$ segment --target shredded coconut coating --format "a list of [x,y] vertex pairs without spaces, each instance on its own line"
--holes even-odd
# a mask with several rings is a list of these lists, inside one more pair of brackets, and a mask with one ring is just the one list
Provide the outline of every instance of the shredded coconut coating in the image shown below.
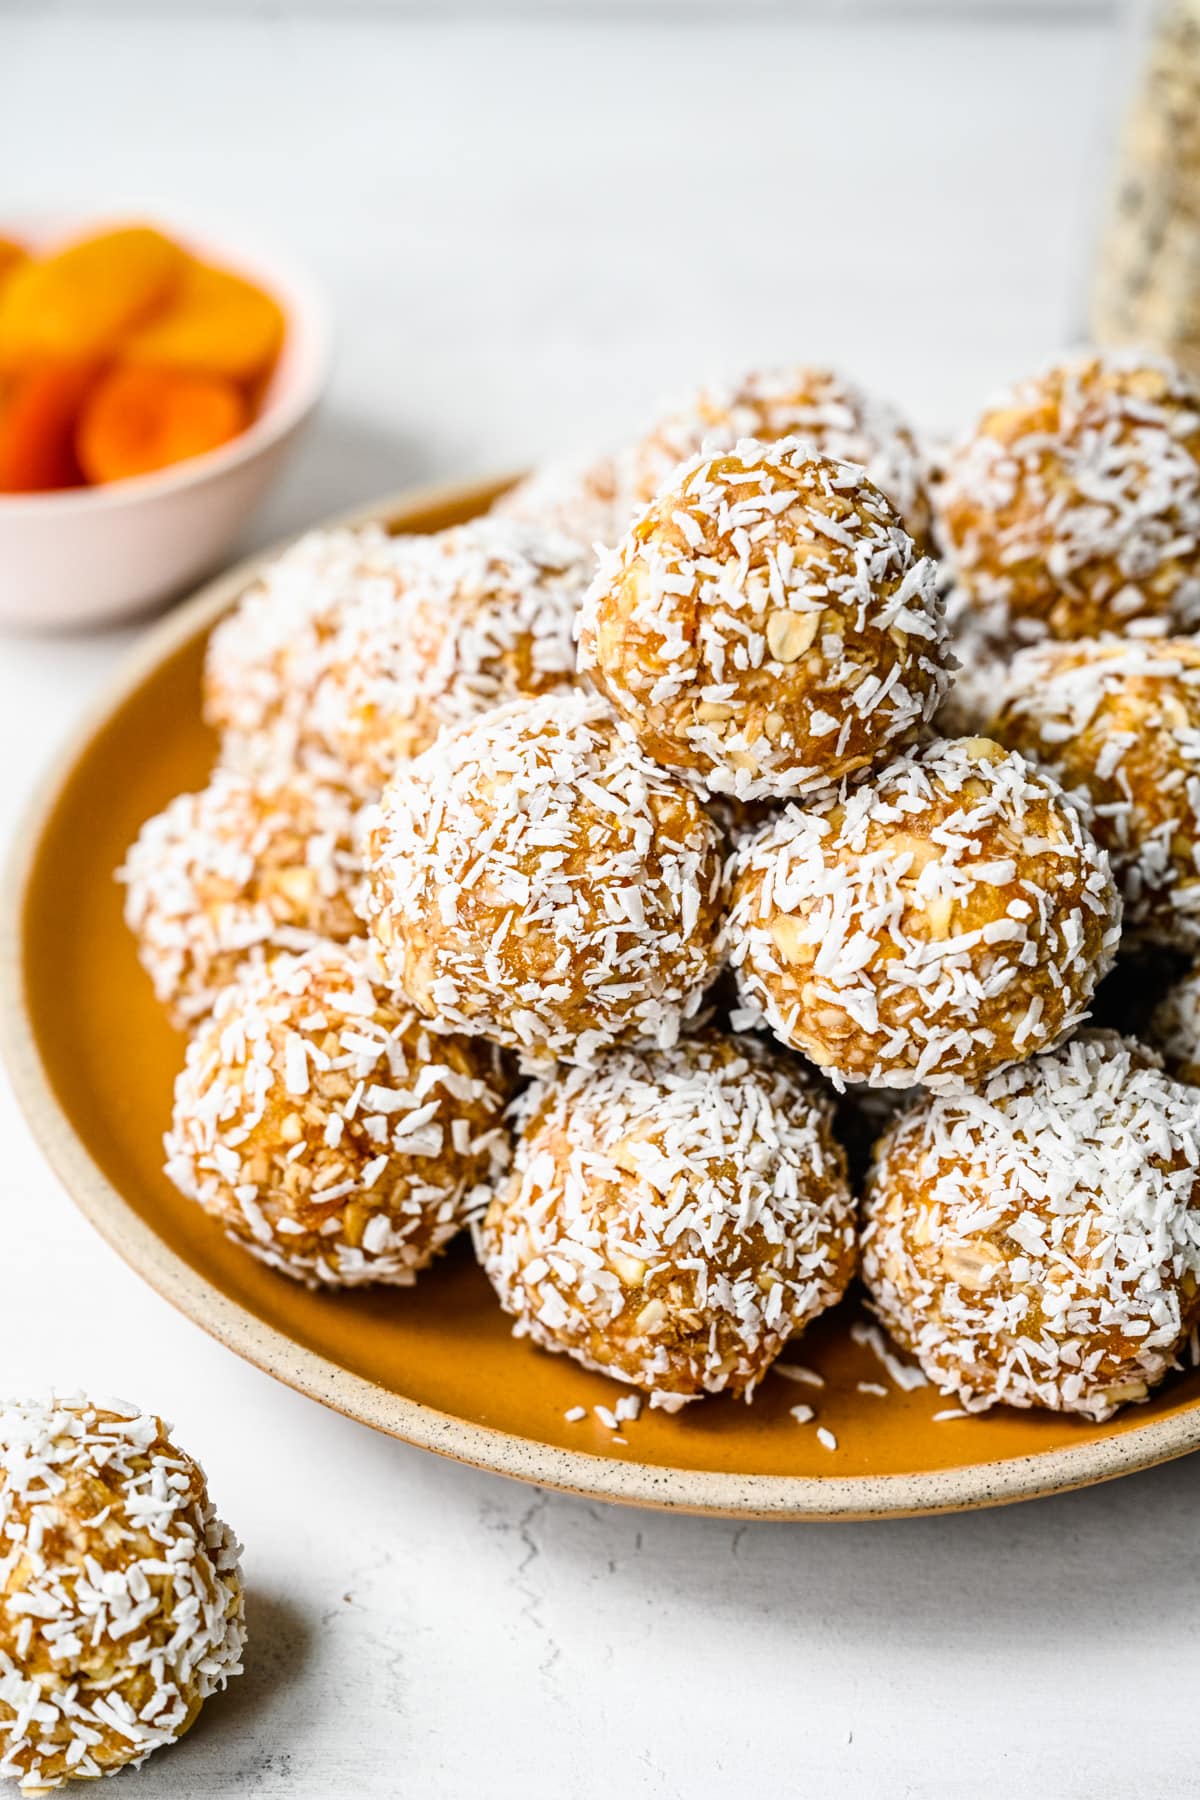
[[695,458],[682,466],[613,552],[603,554],[580,619],[580,669],[591,674],[654,760],[712,791],[750,800],[810,794],[911,744],[940,701],[948,678],[942,611],[933,562],[919,557],[893,508],[857,467],[827,460],[792,439],[769,447],[745,439],[730,453]]
[[587,694],[566,694],[515,702],[450,734],[397,774],[367,825],[365,912],[394,980],[419,1010],[523,1052],[532,1061],[558,1056],[583,1063],[614,1042],[673,1043],[683,1021],[695,1014],[718,965],[716,937],[725,892],[719,831],[690,791],[649,762],[619,731],[604,702]]
[[[376,527],[314,531],[304,536],[272,561],[230,614],[215,627],[207,648],[204,675],[204,717],[220,735],[222,762],[249,773],[276,773],[295,769],[313,750],[308,733],[308,716],[314,693],[331,657],[342,612],[356,604],[386,605],[402,587],[412,539],[392,538]],[[338,775],[329,758],[321,773],[334,780]]]
[[1120,904],[1105,855],[1053,780],[988,739],[937,742],[855,789],[824,795],[804,810],[794,807],[738,853],[725,941],[745,1005],[759,1009],[777,1035],[823,1068],[836,1084],[960,1089],[1054,1044],[1081,1022],[1098,979],[1111,965],[1119,938]]
[[180,795],[144,826],[117,875],[126,887],[125,917],[157,996],[181,1029],[210,1012],[218,996],[247,963],[260,963],[281,952],[298,953],[322,940],[347,941],[363,932],[351,898],[362,874],[355,842],[353,810],[344,795],[298,774],[285,781],[255,780],[218,768],[205,790]]
[[245,1632],[239,1544],[214,1513],[201,1467],[171,1441],[169,1424],[117,1402],[97,1403],[75,1396],[0,1404],[0,1777],[19,1782],[22,1794],[35,1795],[140,1764],[153,1750],[175,1742],[191,1725],[205,1700],[240,1671]]
[[808,365],[749,371],[735,380],[705,386],[658,422],[628,454],[625,483],[638,503],[647,504],[672,478],[676,465],[702,452],[732,451],[743,438],[768,444],[796,437],[830,460],[859,465],[899,513],[909,533],[924,551],[929,545],[931,510],[922,456],[915,434],[894,408],[832,371]]
[[1200,964],[1192,968],[1171,986],[1152,1014],[1149,1033],[1152,1042],[1161,1053],[1169,1071],[1178,1080],[1192,1087],[1200,1087]]
[[958,579],[968,592],[982,626],[997,640],[1073,639],[1133,628],[1191,627],[1200,614],[1200,392],[1172,363],[1140,353],[1113,352],[1070,360],[1019,384],[984,413],[972,436],[950,455],[937,494],[940,531]]
[[635,505],[629,492],[621,460],[607,455],[585,461],[553,462],[540,466],[497,499],[490,510],[493,517],[510,517],[532,526],[562,534],[591,550],[596,544],[614,545],[626,529]]
[[1191,637],[1148,642],[1110,639],[1028,650],[1014,661],[993,733],[1051,771],[1088,808],[1092,832],[1108,852],[1124,896],[1126,929],[1132,939],[1190,949],[1200,948],[1200,642]]
[[173,1121],[165,1142],[167,1175],[183,1195],[196,1201],[261,1261],[312,1286],[408,1285],[465,1223],[482,1187],[505,1169],[509,1142],[500,1118],[509,1093],[497,1058],[487,1046],[452,1034],[416,1014],[376,980],[367,956],[353,948],[330,945],[275,964],[224,992],[213,1017],[194,1035],[176,1085]]
[[1102,1421],[1124,1402],[1143,1399],[1167,1372],[1200,1313],[1200,1112],[1193,1092],[1164,1075],[1136,1045],[1108,1033],[1087,1033],[1055,1052],[991,1077],[978,1093],[928,1097],[906,1114],[881,1142],[865,1202],[862,1274],[874,1309],[899,1346],[916,1356],[927,1376],[971,1412],[999,1403],[1074,1412]]
[[690,1037],[667,1051],[610,1051],[592,1071],[564,1070],[532,1086],[518,1104],[520,1130],[512,1175],[496,1194],[477,1233],[481,1260],[519,1334],[650,1392],[653,1403],[672,1410],[691,1398],[728,1390],[747,1398],[791,1335],[842,1297],[857,1258],[855,1220],[842,1153],[831,1135],[828,1105],[795,1069],[754,1041],[705,1036]]

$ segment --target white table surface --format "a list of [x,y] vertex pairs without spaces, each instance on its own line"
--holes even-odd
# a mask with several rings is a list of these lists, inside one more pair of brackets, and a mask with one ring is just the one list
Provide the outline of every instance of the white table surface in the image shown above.
[[[329,286],[342,340],[328,405],[251,543],[403,482],[495,467],[635,421],[659,392],[711,370],[773,355],[834,359],[937,423],[961,417],[999,377],[1035,362],[1072,332],[1104,133],[1115,36],[1095,11],[1052,23],[901,17],[879,9],[814,25],[772,21],[412,23],[309,6],[304,17],[147,17],[101,6],[0,16],[0,166],[14,206],[77,213],[123,205],[236,222],[292,246]],[[0,1387],[20,1393],[55,1382],[128,1395],[168,1415],[208,1468],[219,1505],[245,1539],[252,1637],[246,1674],[183,1744],[128,1781],[131,1795],[517,1799],[742,1795],[1168,1797],[1194,1794],[1198,1460],[1075,1496],[962,1518],[834,1527],[730,1524],[606,1509],[470,1472],[366,1432],[273,1384],[177,1316],[104,1248],[58,1188],[2,1085]],[[9,834],[36,775],[136,634],[123,630],[72,641],[0,640],[0,829]]]

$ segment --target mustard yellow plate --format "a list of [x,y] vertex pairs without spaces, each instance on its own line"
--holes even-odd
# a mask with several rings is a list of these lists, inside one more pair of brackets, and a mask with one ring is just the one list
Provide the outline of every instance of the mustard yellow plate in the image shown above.
[[[175,1306],[231,1349],[302,1392],[378,1429],[471,1464],[590,1497],[732,1516],[856,1518],[971,1508],[1083,1486],[1183,1454],[1200,1445],[1200,1370],[1173,1377],[1153,1400],[1103,1425],[1001,1409],[983,1417],[938,1419],[951,1405],[927,1386],[903,1391],[851,1329],[862,1316],[849,1304],[829,1316],[784,1359],[818,1372],[822,1387],[772,1373],[750,1406],[718,1398],[669,1417],[647,1411],[615,1433],[592,1410],[615,1405],[619,1387],[514,1338],[464,1240],[410,1290],[312,1294],[256,1263],[162,1176],[161,1140],[184,1047],[157,1007],[124,925],[114,871],[142,822],[178,792],[204,783],[216,748],[200,717],[200,670],[206,634],[254,576],[247,565],[211,585],[148,634],[140,651],[47,785],[14,848],[0,947],[4,1034],[13,1083],[47,1157],[85,1214],[118,1253]],[[405,530],[437,529],[481,511],[505,484],[496,482],[391,498],[356,516]],[[801,1425],[789,1410],[802,1402],[815,1408],[816,1421]],[[834,1435],[836,1449],[818,1440],[817,1423]]]

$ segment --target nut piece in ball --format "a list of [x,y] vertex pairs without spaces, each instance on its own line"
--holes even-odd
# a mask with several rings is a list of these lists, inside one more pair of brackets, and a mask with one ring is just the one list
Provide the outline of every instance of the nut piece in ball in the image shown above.
[[1055,782],[986,738],[938,742],[849,792],[824,795],[805,809],[793,807],[738,853],[725,938],[745,1003],[763,1012],[776,1034],[811,1058],[834,1079],[888,1087],[963,1087],[1051,1045],[1080,1023],[1097,982],[1113,961],[1119,933],[1120,905],[1105,857]]
[[126,886],[125,918],[138,940],[139,955],[158,997],[181,1028],[204,1016],[246,963],[259,963],[280,951],[298,953],[321,940],[346,941],[363,933],[351,899],[362,873],[354,838],[353,810],[344,795],[298,774],[285,781],[255,780],[219,768],[204,791],[180,795],[143,827],[118,874]]
[[505,1168],[509,1141],[500,1121],[508,1090],[490,1047],[435,1028],[373,980],[366,956],[353,947],[328,946],[277,962],[224,994],[213,1017],[192,1038],[176,1087],[173,1123],[166,1139],[166,1172],[180,1192],[198,1203],[263,1262],[310,1285],[349,1286],[372,1282],[408,1285],[465,1222],[481,1187]]
[[732,452],[698,457],[682,466],[614,551],[603,556],[580,618],[580,659],[654,760],[712,791],[749,799],[783,798],[815,792],[912,744],[936,708],[948,679],[942,612],[932,562],[919,556],[892,506],[857,467],[827,460],[793,440],[767,447],[747,439]]
[[1200,390],[1172,364],[1137,352],[1082,356],[1021,383],[983,414],[971,437],[949,456],[937,494],[940,532],[954,569],[988,634],[1001,640],[1067,639],[1173,623],[1189,628],[1200,610]]
[[520,1134],[512,1175],[495,1195],[477,1235],[482,1260],[506,1310],[537,1343],[651,1392],[652,1403],[672,1409],[697,1396],[729,1390],[748,1398],[789,1337],[842,1297],[855,1264],[855,1223],[842,1153],[831,1135],[829,1107],[794,1068],[755,1042],[699,1035],[660,1052],[611,1051],[590,1071],[564,1070],[533,1086],[519,1102]]
[[1124,896],[1126,931],[1136,940],[1191,949],[1200,948],[1200,642],[1188,637],[1149,642],[1105,640],[1031,649],[1014,660],[993,734],[1046,767],[1088,807],[1094,836],[1107,849]]
[[832,371],[814,366],[749,371],[733,381],[705,386],[681,406],[670,412],[628,453],[626,481],[636,501],[644,505],[671,479],[676,465],[702,452],[730,451],[744,438],[768,444],[795,437],[831,460],[859,465],[895,508],[912,538],[927,549],[932,517],[922,458],[914,432],[893,408]]
[[1001,1402],[1107,1418],[1122,1403],[1142,1399],[1166,1374],[1200,1314],[1200,1115],[1194,1092],[1167,1077],[1132,1043],[1107,1033],[1087,1033],[1052,1053],[994,1076],[976,1094],[929,1096],[904,1115],[881,1142],[865,1205],[862,1274],[875,1310],[900,1347],[914,1354],[929,1378],[971,1411]]
[[240,1672],[245,1633],[239,1544],[214,1513],[201,1467],[171,1441],[169,1424],[116,1402],[95,1403],[78,1396],[0,1404],[0,1777],[20,1782],[22,1794],[44,1794],[72,1780],[92,1780],[141,1763],[152,1751],[175,1742],[192,1724],[205,1700]]
[[539,1058],[558,1056],[586,1063],[599,1049],[618,1041],[672,1042],[683,1020],[693,1015],[718,966],[716,935],[724,892],[720,832],[690,791],[648,761],[618,730],[604,703],[589,695],[570,694],[518,701],[452,733],[395,775],[367,832],[365,910],[394,980],[420,1010]]

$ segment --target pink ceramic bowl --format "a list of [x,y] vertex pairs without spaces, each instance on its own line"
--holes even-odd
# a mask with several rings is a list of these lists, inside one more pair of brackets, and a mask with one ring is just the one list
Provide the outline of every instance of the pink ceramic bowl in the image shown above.
[[[216,566],[245,521],[278,476],[286,456],[318,400],[328,371],[328,331],[325,305],[309,280],[276,257],[183,231],[177,234],[196,254],[253,278],[278,299],[288,317],[285,342],[256,418],[244,433],[216,450],[157,473],[102,486],[34,494],[0,494],[0,626],[30,629],[84,626],[135,614],[165,600]],[[103,227],[91,221],[38,230],[19,225],[12,234],[27,242],[48,241]]]

